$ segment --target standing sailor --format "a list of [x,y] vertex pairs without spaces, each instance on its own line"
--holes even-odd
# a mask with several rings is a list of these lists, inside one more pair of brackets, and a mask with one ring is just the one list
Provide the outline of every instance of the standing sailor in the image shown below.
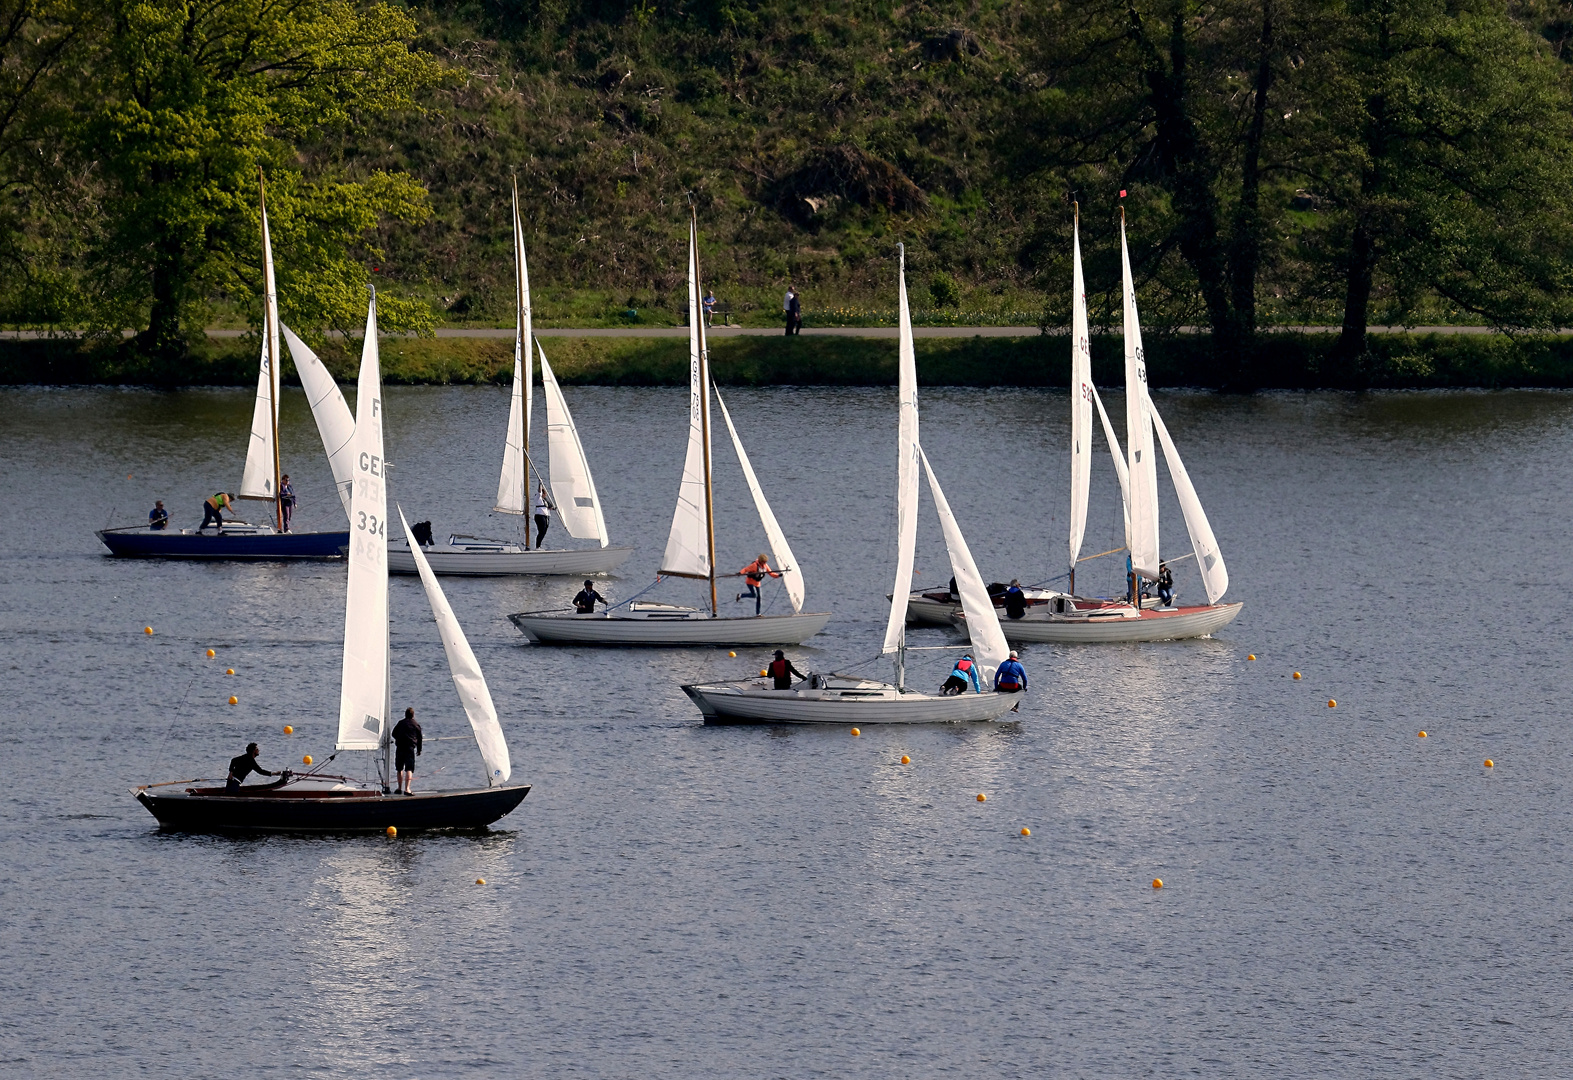
[[1019,619],[1025,616],[1026,610],[1026,599],[1018,579],[1012,579],[1004,594],[1004,606],[1007,617],[1011,619]]
[[781,690],[791,689],[792,676],[802,679],[807,679],[806,675],[796,669],[790,660],[786,659],[782,650],[775,650],[775,658],[767,667],[768,674],[773,680],[774,689]]
[[534,520],[537,530],[537,535],[535,545],[537,549],[541,548],[544,537],[550,525],[550,516],[551,504],[545,487],[542,483],[538,488],[534,511]]
[[284,474],[281,479],[279,489],[279,497],[282,520],[282,531],[287,533],[291,531],[292,517],[296,502],[296,497],[288,474]]
[[745,597],[753,597],[756,602],[756,616],[761,614],[762,594],[762,586],[765,574],[779,579],[783,574],[770,568],[767,556],[760,552],[754,562],[744,567],[739,573],[745,580],[745,590],[737,595],[734,602],[738,602]]
[[1172,572],[1166,563],[1160,563],[1157,585],[1158,592],[1164,607],[1173,607],[1173,579]]
[[411,787],[414,779],[416,757],[422,752],[423,737],[421,727],[415,719],[414,708],[407,708],[404,718],[397,723],[390,734],[396,748],[396,767],[399,794],[412,795]]

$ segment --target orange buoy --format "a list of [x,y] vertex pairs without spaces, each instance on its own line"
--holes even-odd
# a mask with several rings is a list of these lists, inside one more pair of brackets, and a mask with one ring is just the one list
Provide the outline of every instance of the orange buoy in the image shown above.
[[1488,757],[1483,763],[1483,767],[1488,768],[1494,768],[1494,761]]
[[1255,653],[1251,654],[1248,654],[1247,659],[1249,661],[1254,661],[1257,659]]
[[234,675],[236,670],[232,668],[228,668],[226,671],[226,675]]
[[980,803],[985,802],[987,797],[985,793],[978,793],[976,797],[976,801]]
[[144,633],[147,635],[153,635],[153,628],[150,626],[144,626]]
[[305,765],[309,766],[313,764],[313,759],[311,755],[308,754],[303,756],[302,763]]
[[728,651],[729,658],[735,658],[738,654],[734,651]]
[[859,737],[861,733],[859,728],[855,727],[850,729],[850,734],[855,737]]
[[475,883],[478,885],[485,885],[486,883],[485,878],[477,878]]
[[283,728],[283,733],[287,735],[293,735],[293,727],[290,725],[285,725]]
[[764,668],[759,671],[759,676],[763,678],[767,676],[767,672]]
[[235,696],[230,696],[228,700],[228,704],[232,706],[238,705],[238,698]]
[[1418,732],[1417,737],[1423,739],[1428,737],[1428,731],[1422,730]]
[[1335,708],[1337,704],[1336,699],[1329,699],[1327,703],[1329,708]]
[[1154,890],[1164,888],[1164,883],[1161,878],[1153,878],[1151,885]]
[[910,757],[904,754],[900,760],[901,764],[905,765],[910,764]]
[[1026,827],[1022,827],[1020,831],[1020,835],[1024,837],[1030,837],[1031,833],[1030,828]]
[[397,837],[397,830],[395,826],[389,825],[386,830],[386,835],[390,837]]
[[212,658],[216,656],[216,651],[210,648],[206,651],[206,655],[208,658]]
[[1300,680],[1302,677],[1301,672],[1295,671],[1292,675],[1293,680]]

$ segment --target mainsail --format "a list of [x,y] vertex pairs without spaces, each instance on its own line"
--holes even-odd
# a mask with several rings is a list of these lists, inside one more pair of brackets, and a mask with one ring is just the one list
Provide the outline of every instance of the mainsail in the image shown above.
[[526,491],[526,457],[533,403],[533,383],[532,356],[533,324],[527,268],[518,203],[517,189],[515,184],[513,208],[513,229],[516,266],[516,332],[513,379],[509,418],[495,510],[504,513],[526,515],[531,492]]
[[898,359],[899,371],[898,402],[898,474],[897,507],[898,544],[892,600],[883,647],[885,653],[895,652],[904,645],[905,623],[913,573],[916,538],[918,492],[919,423],[914,345],[904,273],[904,245],[898,245],[899,255],[898,291],[899,331]]
[[1071,498],[1069,538],[1069,564],[1073,573],[1079,556],[1085,533],[1090,486],[1092,423],[1092,399],[1095,393],[1091,369],[1090,345],[1084,281],[1079,241],[1079,212],[1073,230],[1073,306],[1072,329],[1072,431]]
[[984,679],[991,681],[995,671],[1008,656],[1009,651],[991,599],[955,517],[926,457],[920,447],[919,452],[942,527],[953,574],[956,580],[969,635],[973,644],[974,658],[982,668]]
[[1122,212],[1121,227],[1121,248],[1126,381],[1127,451],[1129,458],[1129,484],[1127,544],[1134,573],[1150,579],[1157,577],[1160,558],[1156,466],[1153,450],[1152,424],[1147,391],[1147,375]]
[[388,712],[388,667],[389,647],[386,501],[380,373],[375,294],[369,304],[358,385],[355,430],[351,445],[354,474],[351,513],[338,749],[376,749],[381,745]]
[[580,539],[597,539],[601,547],[607,547],[609,539],[604,518],[581,442],[561,390],[541,345],[536,341],[546,402],[550,483],[558,514],[570,535]]
[[276,500],[279,463],[277,441],[277,413],[280,390],[279,329],[276,288],[268,222],[264,198],[261,214],[264,288],[264,318],[259,375],[249,445],[239,493],[240,498]]
[[[512,773],[509,754],[493,701],[477,659],[419,544],[411,544],[411,550],[441,637],[454,684],[473,730],[484,765],[489,787],[506,784]],[[410,529],[401,507],[399,511],[404,535],[410,535]]]
[[794,612],[801,612],[804,600],[804,582],[787,540],[768,502],[718,389],[714,388],[714,393],[730,435],[743,473],[748,485],[773,555]]
[[661,563],[660,574],[708,579],[711,572],[708,538],[709,531],[706,462],[708,456],[706,442],[709,421],[708,358],[702,346],[699,305],[696,221],[691,219],[688,280],[690,343],[690,428],[683,475],[667,544]]
[[1121,491],[1125,536],[1130,537],[1130,501],[1128,468],[1108,415],[1095,388],[1092,389],[1092,400],[1096,407],[1109,448],[1114,467]]
[[286,326],[280,324],[280,330],[289,350],[313,415],[345,513],[349,516],[354,467],[352,443],[355,429],[355,421],[335,380],[313,351]]
[[1187,471],[1158,412],[1149,402],[1149,410],[1183,514],[1210,604],[1216,604],[1228,588],[1228,574],[1214,535]]

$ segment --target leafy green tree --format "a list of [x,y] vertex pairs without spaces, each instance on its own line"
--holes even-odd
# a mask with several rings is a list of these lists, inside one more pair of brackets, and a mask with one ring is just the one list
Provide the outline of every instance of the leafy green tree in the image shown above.
[[[299,175],[300,143],[348,128],[362,118],[414,107],[419,94],[445,77],[436,61],[409,48],[417,28],[408,14],[387,4],[331,0],[99,0],[90,106],[75,132],[80,152],[103,177],[102,225],[93,259],[97,324],[107,329],[146,324],[137,344],[144,352],[165,356],[183,353],[208,298],[222,293],[255,295],[259,284],[258,173],[273,179],[270,207],[285,318],[352,327],[364,306],[365,257],[380,259],[378,251],[360,246],[370,230],[384,217],[417,223],[427,214],[425,190],[410,177],[383,173],[337,180]],[[430,310],[389,297],[379,307],[389,328],[430,326]]]

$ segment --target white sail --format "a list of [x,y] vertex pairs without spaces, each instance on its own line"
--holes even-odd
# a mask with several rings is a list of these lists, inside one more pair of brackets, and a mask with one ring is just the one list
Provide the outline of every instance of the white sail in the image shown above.
[[354,436],[355,421],[335,380],[314,352],[285,325],[279,326],[305,391],[347,518],[349,514],[353,479],[353,457],[351,444]]
[[683,475],[667,544],[659,573],[707,579],[711,571],[709,556],[705,464],[706,455],[705,434],[708,429],[708,363],[701,345],[696,224],[691,221],[688,282],[690,341],[690,426]]
[[1127,451],[1129,458],[1129,519],[1127,542],[1133,570],[1140,576],[1156,579],[1160,559],[1156,464],[1153,449],[1152,425],[1147,394],[1147,373],[1122,215],[1121,228],[1121,246],[1126,379]]
[[1210,605],[1216,604],[1228,588],[1228,574],[1214,535],[1187,471],[1156,408],[1149,403],[1149,411],[1177,494]]
[[242,498],[274,500],[277,496],[278,463],[277,432],[277,410],[280,390],[279,329],[276,288],[268,222],[264,201],[261,214],[264,290],[264,319],[258,385],[247,455],[238,496]]
[[1121,492],[1124,527],[1124,534],[1128,539],[1130,532],[1130,504],[1128,468],[1108,415],[1095,388],[1092,389],[1092,398],[1097,410],[1108,445]]
[[351,446],[354,474],[352,494],[338,749],[377,749],[381,744],[387,721],[389,627],[385,472],[384,465],[380,372],[375,295],[369,305],[358,384],[355,431]]
[[529,428],[533,405],[533,379],[531,342],[533,338],[533,322],[526,259],[515,187],[513,209],[513,228],[516,269],[516,334],[510,411],[497,497],[494,509],[504,513],[522,515],[528,512],[531,493],[525,490]]
[[804,581],[787,540],[768,502],[718,389],[714,388],[714,393],[730,435],[742,470],[750,490],[775,561],[775,567],[780,573],[794,612],[801,612],[804,600]]
[[972,642],[974,658],[982,669],[980,676],[990,687],[995,670],[1008,656],[1009,650],[994,607],[968,546],[925,453],[919,448],[919,453],[941,523],[952,569],[960,596],[968,632]]
[[1069,539],[1069,566],[1074,570],[1080,553],[1085,533],[1090,486],[1093,382],[1091,368],[1090,345],[1084,281],[1079,241],[1079,215],[1073,230],[1073,293],[1071,389],[1072,393],[1072,429],[1071,496]]
[[[477,659],[448,601],[419,544],[411,544],[411,550],[441,637],[454,685],[472,727],[483,762],[489,787],[506,784],[511,774],[509,753],[492,698]],[[410,535],[409,524],[399,508],[404,535]]]
[[597,539],[601,547],[607,547],[609,539],[603,514],[580,439],[563,395],[542,347],[537,343],[546,403],[550,483],[558,514],[570,535],[580,539]]
[[919,423],[914,344],[904,274],[904,245],[900,249],[898,282],[899,341],[898,346],[898,473],[897,506],[898,546],[891,605],[883,647],[885,653],[894,652],[904,644],[905,623],[912,578],[916,539],[918,491]]

